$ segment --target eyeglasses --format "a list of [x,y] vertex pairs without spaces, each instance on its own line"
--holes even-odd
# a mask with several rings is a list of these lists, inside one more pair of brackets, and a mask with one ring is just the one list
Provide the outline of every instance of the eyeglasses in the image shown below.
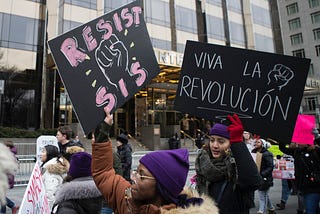
[[148,179],[152,180],[156,180],[156,178],[149,176],[142,175],[140,174],[136,171],[132,171],[131,175],[131,179],[134,180],[139,180],[137,179],[141,180]]

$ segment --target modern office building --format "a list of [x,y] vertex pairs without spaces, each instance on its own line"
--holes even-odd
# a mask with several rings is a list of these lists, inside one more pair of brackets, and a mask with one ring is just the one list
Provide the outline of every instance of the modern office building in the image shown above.
[[[164,137],[172,136],[178,127],[183,115],[173,109],[173,103],[175,96],[186,40],[192,40],[235,47],[271,52],[275,52],[275,48],[269,1],[263,0],[141,0],[145,19],[156,57],[161,70],[158,76],[124,105],[115,112],[115,132],[123,128],[133,135],[139,135],[144,127],[156,125],[160,127],[159,134]],[[30,129],[47,128],[54,128],[60,125],[77,123],[77,119],[73,111],[70,101],[59,76],[46,42],[51,39],[131,1],[123,0],[0,0],[0,111],[0,125]]]
[[319,125],[320,88],[320,0],[307,0],[303,1],[295,0],[287,0],[285,1],[277,0],[279,13],[283,45],[283,53],[287,55],[291,55],[299,57],[311,58],[311,63],[303,99],[301,105],[301,112],[307,114],[315,114]]

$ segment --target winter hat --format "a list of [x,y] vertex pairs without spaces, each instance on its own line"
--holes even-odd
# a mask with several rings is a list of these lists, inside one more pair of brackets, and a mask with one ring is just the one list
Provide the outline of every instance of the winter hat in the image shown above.
[[166,190],[160,192],[163,197],[172,201],[177,198],[183,189],[186,181],[189,169],[189,153],[187,149],[183,148],[182,149],[166,150],[157,151],[149,153],[144,156],[140,159],[140,163],[144,165],[152,174],[156,179],[160,186]]
[[267,141],[261,138],[260,139],[262,143],[262,146],[267,149],[271,147],[270,143]]
[[228,126],[221,124],[218,123],[214,125],[210,130],[210,135],[215,135],[229,139],[230,139],[230,136],[228,130]]
[[91,162],[92,158],[90,154],[85,152],[80,152],[76,153],[71,156],[69,172],[68,174],[73,178],[84,177],[93,175],[91,173]]
[[116,140],[122,142],[120,143],[127,144],[128,142],[128,136],[126,134],[122,133],[119,135],[118,136],[116,139]]

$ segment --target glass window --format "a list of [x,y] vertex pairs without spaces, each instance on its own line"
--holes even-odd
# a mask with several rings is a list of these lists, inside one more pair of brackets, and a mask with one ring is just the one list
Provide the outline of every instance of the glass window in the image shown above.
[[38,42],[38,30],[39,32],[38,25],[43,26],[44,22],[39,20],[26,17],[7,14],[1,12],[1,20],[2,18],[0,33],[1,31],[0,44],[3,47],[13,48],[25,50],[36,51]]
[[197,27],[196,16],[196,12],[193,10],[183,7],[180,6],[176,6],[175,10],[176,14],[176,26],[177,30],[178,30],[184,31],[192,33],[197,33]]
[[128,3],[133,2],[133,0],[105,0],[104,3],[105,6],[104,11],[107,12],[111,11],[124,5]]
[[240,12],[242,11],[241,4],[240,0],[227,0],[227,6],[229,10],[236,12]]
[[95,9],[96,11],[97,7],[97,0],[64,0],[66,4],[67,3],[68,3],[72,5],[83,7],[91,9]]
[[309,7],[311,8],[316,7],[320,5],[320,0],[309,0]]
[[166,27],[170,27],[170,13],[169,6],[168,2],[165,2],[157,0],[149,0],[145,2],[145,10],[146,22],[152,23],[154,24],[161,25]]
[[230,22],[230,34],[231,42],[236,44],[243,45],[245,44],[244,29],[243,25],[234,22]]
[[305,58],[305,53],[304,49],[302,49],[298,50],[292,51],[293,56],[303,58]]
[[63,23],[63,32],[61,33],[64,33],[73,29],[81,25],[82,23],[72,21],[66,20],[64,20]]
[[314,38],[315,40],[319,40],[320,38],[320,28],[315,29],[313,30]]
[[299,12],[298,3],[294,3],[292,4],[291,4],[287,6],[286,5],[287,11],[287,15],[291,15]]
[[255,24],[259,24],[265,26],[271,27],[271,25],[270,12],[264,8],[254,5],[252,5],[252,11],[253,21]]
[[158,39],[154,38],[150,38],[151,42],[153,47],[156,48],[167,50],[172,50],[171,46],[171,42],[169,41]]
[[178,43],[177,46],[177,52],[184,53],[185,48],[185,44]]
[[222,5],[221,0],[207,0],[206,3],[213,4],[214,5],[221,6]]
[[272,38],[271,37],[267,37],[264,35],[259,34],[255,33],[254,35],[255,41],[255,49],[259,51],[263,51],[267,52],[274,53],[274,42]]
[[295,45],[302,44],[303,42],[303,40],[302,33],[298,33],[300,34],[291,35],[290,37],[291,41],[291,45]]
[[225,39],[224,29],[223,20],[222,18],[217,17],[209,15],[206,16],[207,22],[206,20],[207,29],[207,33],[210,38],[213,38],[223,40]]
[[316,45],[318,46],[315,46],[316,52],[316,56],[318,56],[319,58],[320,54],[320,45]]
[[312,13],[311,15],[311,19],[313,24],[318,23],[320,23],[320,12],[315,12],[317,13]]
[[317,97],[309,97],[305,98],[306,100],[306,101],[308,108],[309,111],[315,111],[317,106],[318,100],[317,102]]
[[290,30],[294,30],[302,27],[301,26],[300,18],[296,18],[288,21],[289,27]]
[[313,63],[310,63],[309,72],[310,75],[314,75],[314,67]]

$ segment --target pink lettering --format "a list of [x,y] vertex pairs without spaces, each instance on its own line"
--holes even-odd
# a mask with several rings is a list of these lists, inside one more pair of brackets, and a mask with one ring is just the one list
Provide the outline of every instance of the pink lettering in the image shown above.
[[113,94],[109,93],[107,93],[107,89],[105,87],[101,87],[97,90],[96,97],[96,103],[97,107],[99,107],[107,103],[108,103],[106,107],[107,107],[111,110],[110,111],[115,107],[116,102],[116,98]]
[[121,32],[123,30],[122,26],[121,21],[117,13],[116,12],[113,16],[114,23],[116,28],[118,31],[119,32]]
[[97,42],[95,38],[92,35],[91,27],[90,26],[86,26],[83,30],[83,33],[82,34],[87,46],[88,50],[90,51],[94,50],[97,46]]
[[136,82],[137,86],[141,86],[143,84],[147,77],[147,71],[145,69],[141,68],[140,67],[140,63],[138,62],[136,62],[131,65],[131,73],[134,73],[132,74],[137,75],[138,73],[139,77],[136,80]]
[[104,40],[109,39],[112,34],[113,31],[111,23],[107,21],[105,21],[102,19],[100,19],[97,24],[96,27],[98,32],[104,32],[104,33],[102,37]]
[[133,13],[136,26],[137,25],[141,24],[140,23],[140,19],[139,15],[140,13],[141,15],[142,11],[141,7],[137,6],[136,6],[131,9]]
[[118,83],[119,83],[120,89],[123,96],[126,97],[128,96],[128,92],[125,84],[123,79],[121,78]]
[[128,13],[128,8],[124,8],[121,12],[121,17],[123,20],[127,20],[127,24],[126,22],[125,27],[129,28],[132,24],[133,22],[133,18],[132,14]]
[[78,47],[76,39],[70,38],[68,38],[64,40],[60,48],[60,49],[65,56],[69,62],[71,66],[76,67],[78,66],[79,62],[83,62],[85,59],[87,55],[76,48]]

